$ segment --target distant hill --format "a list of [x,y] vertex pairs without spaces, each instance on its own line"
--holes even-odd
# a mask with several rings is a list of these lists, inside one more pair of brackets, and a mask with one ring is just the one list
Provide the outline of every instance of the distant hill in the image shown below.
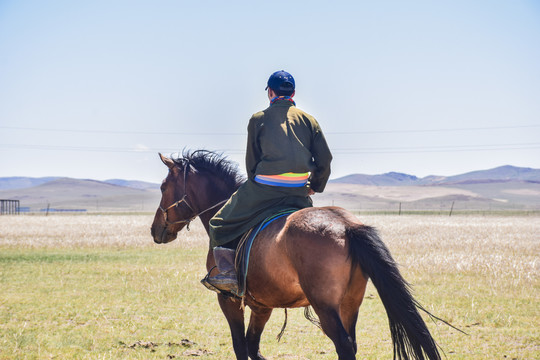
[[322,194],[316,194],[313,198],[315,206],[338,206],[353,210],[380,210],[397,211],[400,207],[404,210],[416,210],[447,211],[452,207],[456,210],[481,210],[485,211],[498,210],[540,210],[540,182],[516,181],[500,181],[488,183],[463,183],[451,185],[438,185],[386,186],[334,183],[329,183]]
[[[42,177],[38,178],[26,177],[0,177],[0,190],[19,189],[27,188],[36,186],[50,182],[62,178],[60,177]],[[110,179],[103,182],[106,183],[137,189],[159,189],[160,184],[133,180],[114,179]]]
[[540,183],[540,169],[524,168],[507,165],[487,170],[475,171],[459,175],[447,177],[446,178],[432,181],[434,183],[454,184],[467,183],[487,183],[498,182],[519,181],[536,182]]
[[540,169],[524,168],[507,165],[487,170],[475,171],[459,175],[445,177],[433,175],[421,178],[411,175],[393,172],[377,175],[354,174],[331,180],[330,183],[367,185],[384,186],[402,186],[425,185],[439,185],[475,183],[487,183],[507,181],[521,181],[536,182],[540,183]]
[[389,186],[412,185],[417,183],[419,179],[415,176],[401,173],[391,172],[379,175],[374,175],[354,174],[345,176],[331,181],[331,183],[358,184],[366,185]]
[[40,185],[44,183],[58,179],[58,177],[43,177],[39,178],[21,177],[2,177],[0,180],[0,190],[26,188]]
[[0,198],[20,200],[21,207],[28,207],[35,212],[48,207],[58,209],[85,209],[89,211],[154,211],[159,203],[160,193],[158,189],[139,189],[92,180],[84,180],[68,178],[58,178],[33,187],[4,190],[0,191]]
[[493,169],[469,172],[464,174],[446,177],[433,175],[422,178],[400,173],[388,173],[380,175],[374,175],[354,174],[330,181],[324,193],[316,196],[314,200],[316,206],[333,205],[359,210],[389,210],[396,211],[401,206],[406,210],[436,210],[447,211],[453,206],[457,210],[540,210],[540,170],[510,166],[502,166]]
[[[330,181],[324,193],[315,195],[313,199],[316,206],[336,205],[353,210],[382,210],[397,211],[401,206],[403,210],[432,210],[448,211],[451,206],[456,210],[540,210],[540,170],[510,166],[502,166],[494,169],[478,171],[452,176],[429,176],[422,178],[406,174],[394,172],[377,175],[354,174]],[[9,177],[0,179],[0,199],[19,199],[22,206],[34,211],[47,208],[68,209],[85,209],[90,212],[103,211],[155,211],[161,198],[158,184],[132,180],[113,179],[102,181],[52,177],[40,178]]]
[[121,186],[123,186],[136,189],[142,189],[146,190],[151,189],[159,189],[160,185],[156,183],[152,183],[140,181],[133,180],[111,179],[109,180],[105,180],[105,182],[111,184]]

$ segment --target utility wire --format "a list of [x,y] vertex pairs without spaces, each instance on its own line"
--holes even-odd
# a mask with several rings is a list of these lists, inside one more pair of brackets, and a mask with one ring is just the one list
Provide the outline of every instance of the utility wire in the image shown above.
[[184,132],[162,131],[145,131],[123,130],[102,130],[80,129],[63,129],[41,128],[20,127],[0,126],[0,129],[13,130],[35,131],[50,132],[76,133],[89,134],[93,133],[95,134],[136,135],[178,135],[201,136],[214,136],[218,135],[237,136],[244,136],[248,133],[233,132],[229,133],[213,132]]
[[446,132],[478,131],[493,130],[501,130],[512,129],[527,128],[540,127],[540,124],[536,125],[523,125],[509,126],[487,127],[454,128],[430,129],[402,130],[386,130],[364,131],[358,131],[336,132],[330,132],[329,134],[341,135],[352,134],[380,134],[403,133],[423,133]]
[[[540,148],[540,143],[513,143],[509,144],[494,144],[472,145],[440,146],[410,147],[383,147],[361,148],[333,148],[332,152],[336,154],[373,154],[396,153],[422,153],[445,152],[464,152],[506,150],[514,150],[535,149]],[[178,148],[165,147],[155,148],[143,148],[99,147],[70,146],[56,145],[28,144],[0,144],[0,150],[25,149],[63,151],[76,151],[99,152],[114,153],[118,152],[131,153],[178,152]],[[242,154],[246,151],[242,149],[231,149],[226,148],[222,149],[216,149],[216,151],[234,154]]]
[[[97,134],[136,135],[174,135],[197,136],[245,136],[247,132],[190,132],[168,131],[145,131],[123,130],[103,130],[81,129],[64,129],[42,128],[26,127],[4,126],[0,126],[0,129],[11,130],[36,131],[49,132],[60,132],[88,134],[93,133]],[[521,125],[505,126],[483,127],[457,128],[427,129],[399,130],[380,130],[358,131],[326,131],[323,133],[330,135],[348,135],[371,134],[391,134],[396,133],[400,134],[409,133],[425,133],[448,132],[478,131],[493,130],[498,130],[519,129],[540,127],[540,123],[535,125]]]

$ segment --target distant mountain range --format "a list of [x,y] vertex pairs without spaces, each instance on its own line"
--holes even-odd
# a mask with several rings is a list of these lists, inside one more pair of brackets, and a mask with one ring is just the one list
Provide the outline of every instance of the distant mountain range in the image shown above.
[[[0,177],[0,190],[19,189],[27,188],[37,186],[54,181],[62,179],[68,179],[70,178],[54,177],[42,177],[38,178],[24,177]],[[116,185],[130,188],[147,190],[154,189],[159,189],[159,184],[134,180],[111,179],[109,180],[101,181],[102,183]],[[95,180],[87,180],[90,181],[97,181]]]
[[406,210],[433,210],[445,212],[451,208],[455,210],[540,210],[540,169],[524,168],[507,165],[487,170],[475,171],[453,176],[429,176],[421,178],[411,175],[393,172],[379,175],[370,175],[356,174],[350,175],[330,181],[326,191],[315,199],[316,206],[337,205],[350,209],[363,210],[388,210],[395,211],[402,208]]
[[507,165],[492,169],[469,172],[464,174],[446,177],[433,175],[422,178],[411,175],[401,173],[393,172],[377,175],[352,174],[331,181],[331,183],[351,184],[385,186],[402,186],[425,185],[450,185],[499,182],[518,181],[535,182],[540,184],[540,169],[524,168]]
[[[330,181],[324,193],[315,195],[313,199],[316,206],[337,205],[353,210],[395,210],[399,207],[412,210],[438,210],[447,209],[451,206],[457,210],[486,210],[540,210],[540,169],[523,168],[511,166],[502,166],[497,168],[452,176],[429,176],[421,178],[411,175],[393,172],[377,175],[353,174]],[[55,177],[32,178],[24,177],[2,177],[0,181],[0,199],[19,199],[22,207],[31,211],[39,211],[46,208],[66,210],[75,209],[92,212],[101,211],[155,211],[160,200],[159,184],[132,180],[113,179],[104,181]]]
[[20,200],[20,206],[31,211],[38,211],[48,208],[56,210],[71,210],[76,209],[90,211],[146,211],[155,210],[160,198],[159,185],[140,181],[114,180],[100,181],[85,179],[78,179],[54,177],[48,178],[0,178],[0,199],[11,199]]
[[160,185],[160,184],[146,182],[133,180],[111,179],[103,182],[110,184],[127,187],[136,189],[149,190],[154,190],[159,189]]

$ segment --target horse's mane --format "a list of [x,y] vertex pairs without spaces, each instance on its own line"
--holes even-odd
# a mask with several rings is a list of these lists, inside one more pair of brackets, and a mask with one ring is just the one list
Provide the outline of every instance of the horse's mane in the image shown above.
[[223,180],[230,187],[235,191],[241,184],[245,182],[245,177],[241,174],[237,163],[230,160],[222,154],[211,151],[199,149],[201,150],[184,150],[181,156],[172,159],[177,166],[184,170],[186,165],[189,165],[197,171],[205,171],[213,174]]

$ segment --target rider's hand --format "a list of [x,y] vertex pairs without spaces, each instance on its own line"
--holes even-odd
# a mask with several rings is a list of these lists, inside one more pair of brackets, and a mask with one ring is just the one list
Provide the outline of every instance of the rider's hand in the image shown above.
[[313,189],[309,189],[308,192],[308,196],[311,196],[315,194],[315,191]]

